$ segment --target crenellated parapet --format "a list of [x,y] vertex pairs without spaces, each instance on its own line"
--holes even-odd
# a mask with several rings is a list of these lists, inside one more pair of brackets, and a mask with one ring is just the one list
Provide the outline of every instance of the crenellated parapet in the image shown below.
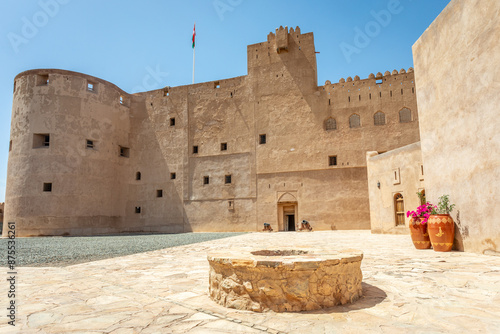
[[[412,67],[410,67],[407,72],[404,68],[399,71],[395,69],[391,72],[387,70],[383,75],[380,71],[376,74],[370,73],[367,79],[383,79],[384,77],[395,76],[399,74],[413,74],[414,71]],[[343,83],[355,81],[361,81],[360,77],[357,75],[353,78],[349,76],[347,79],[341,78],[338,83]],[[327,80],[328,84],[325,81],[325,85],[327,85],[331,84],[331,81]]]

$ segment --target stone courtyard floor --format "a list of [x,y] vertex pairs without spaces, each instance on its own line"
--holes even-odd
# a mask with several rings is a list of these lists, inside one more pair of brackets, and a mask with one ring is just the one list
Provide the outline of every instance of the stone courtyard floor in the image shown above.
[[[229,238],[58,268],[18,268],[17,300],[17,327],[8,326],[6,317],[7,293],[0,292],[1,318],[0,333],[219,333],[500,333],[500,257],[460,252],[439,253],[432,250],[415,250],[408,235],[373,235],[368,231],[329,231],[306,233],[252,233]],[[208,270],[207,253],[214,250],[235,249],[277,249],[281,247],[301,249],[322,247],[337,249],[354,248],[365,252],[362,264],[364,296],[353,304],[317,311],[294,313],[257,313],[227,309],[208,299]]]

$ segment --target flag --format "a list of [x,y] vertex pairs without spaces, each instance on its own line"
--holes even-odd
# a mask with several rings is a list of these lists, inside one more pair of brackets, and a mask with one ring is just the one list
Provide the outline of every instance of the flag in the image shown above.
[[196,37],[195,24],[193,30],[192,43],[192,47],[194,50],[195,46],[195,35]]

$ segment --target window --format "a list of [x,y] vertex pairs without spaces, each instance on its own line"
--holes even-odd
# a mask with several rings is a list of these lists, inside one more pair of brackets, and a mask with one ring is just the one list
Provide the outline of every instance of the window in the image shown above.
[[403,109],[399,111],[399,115],[400,123],[406,123],[411,122],[411,112],[409,109],[405,108],[403,108]]
[[172,180],[176,179],[176,173],[175,172],[170,174],[170,179]]
[[216,89],[220,88],[220,84],[219,81],[215,81],[217,82],[214,82],[214,88]]
[[259,137],[259,144],[266,144],[266,134],[260,134]]
[[404,204],[403,195],[399,193],[398,193],[394,196],[394,200],[395,216],[396,226],[403,226],[405,225],[405,221],[404,216],[405,215],[404,210]]
[[121,95],[120,94],[119,100],[121,105],[124,105],[125,104],[125,100],[123,96]]
[[385,114],[383,112],[379,111],[378,112],[374,114],[374,125],[378,126],[381,125],[385,125]]
[[163,95],[164,97],[168,97],[169,95],[169,89],[167,88],[166,87],[163,91]]
[[227,143],[221,143],[221,151],[226,151],[227,149]]
[[231,182],[232,180],[232,176],[230,175],[225,175],[225,184],[229,184],[233,183]]
[[356,114],[354,114],[350,116],[349,121],[349,127],[352,128],[356,128],[360,127],[360,116]]
[[33,139],[33,148],[48,147],[50,146],[50,134],[34,134]]
[[204,176],[203,179],[203,183],[204,185],[208,185],[209,183],[209,176]]
[[140,214],[141,212],[141,207],[135,207],[135,212],[136,214]]
[[400,169],[398,168],[394,169],[393,170],[393,183],[394,185],[399,184],[401,183],[400,176]]
[[16,81],[14,81],[13,93],[14,92],[15,94],[16,88]]
[[157,197],[156,195],[157,198],[162,198],[163,196],[163,190],[161,189],[159,190],[157,190],[156,193]]
[[52,183],[43,183],[43,192],[52,192]]
[[337,129],[336,122],[337,121],[333,118],[328,118],[325,122],[325,129],[326,131],[335,130]]
[[192,150],[193,154],[197,154],[198,152],[198,146],[193,146],[193,152]]
[[228,210],[234,210],[234,202],[233,200],[229,200],[228,203]]
[[12,140],[10,140],[9,145],[9,152],[12,151]]
[[170,126],[173,126],[171,127],[175,126],[175,118],[173,117],[174,118],[170,118]]
[[128,158],[129,156],[130,150],[129,148],[120,146],[120,157],[124,157]]
[[136,180],[141,180],[141,172],[136,172]]
[[97,90],[97,85],[95,83],[88,81],[87,84],[87,91],[94,92],[98,91]]
[[47,74],[39,74],[41,75],[37,75],[37,85],[40,86],[45,86],[49,84],[49,75]]
[[329,166],[337,166],[337,156],[329,156]]
[[383,82],[383,80],[381,79],[377,79],[376,82],[376,84],[382,84]]
[[92,140],[88,140],[87,138],[86,143],[86,148],[90,149],[94,149],[95,148],[94,141]]

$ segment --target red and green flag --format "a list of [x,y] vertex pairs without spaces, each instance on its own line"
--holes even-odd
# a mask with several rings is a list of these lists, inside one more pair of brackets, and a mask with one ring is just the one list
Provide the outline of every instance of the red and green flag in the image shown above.
[[195,24],[193,30],[192,43],[192,47],[194,50],[195,46],[195,35],[196,37]]

